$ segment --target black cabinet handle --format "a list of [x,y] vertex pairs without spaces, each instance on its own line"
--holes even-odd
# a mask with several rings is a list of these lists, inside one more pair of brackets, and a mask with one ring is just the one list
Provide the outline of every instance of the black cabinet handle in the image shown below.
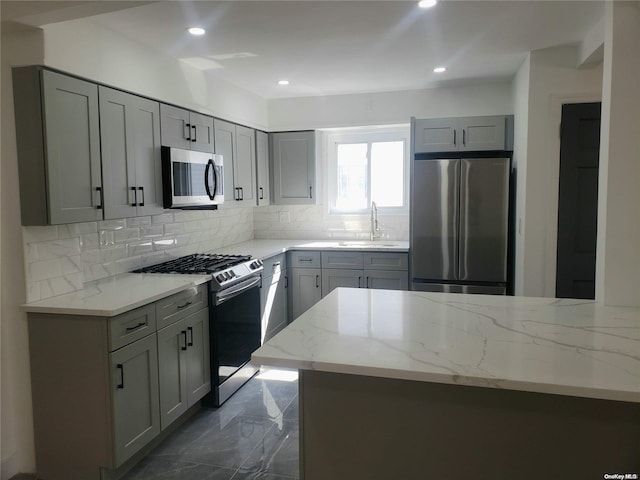
[[135,326],[131,327],[127,327],[126,330],[127,332],[131,332],[140,328],[146,325],[146,322],[140,322]]
[[369,278],[367,275],[366,280],[366,288],[369,288]]
[[190,141],[191,139],[191,124],[189,123],[186,124],[187,131],[188,133],[187,132],[186,140]]
[[361,285],[361,281],[362,277],[360,275],[358,278],[358,288],[362,288]]
[[240,200],[242,201],[244,200],[243,187],[239,187],[240,193]]
[[196,142],[197,140],[197,130],[195,125],[192,125],[193,133],[192,142]]
[[467,130],[463,129],[463,146],[466,146],[466,131]]
[[181,331],[181,333],[183,336],[184,342],[184,344],[181,348],[181,350],[186,351],[187,349],[187,332],[185,331]]
[[117,363],[116,368],[120,370],[121,375],[121,379],[120,384],[119,384],[115,387],[119,389],[124,389],[124,373],[123,364],[118,364]]
[[145,202],[144,189],[144,187],[138,187],[138,190],[141,191],[142,195],[142,202],[137,205],[139,206],[144,206]]
[[104,199],[103,201],[103,196],[102,187],[96,187],[96,189],[95,189],[98,193],[99,200],[99,204],[96,207],[96,209],[102,209],[103,207]]
[[190,341],[188,342],[188,346],[192,346],[194,345],[193,336],[193,327],[189,326],[188,329],[187,329],[190,334]]
[[240,195],[240,189],[239,187],[235,187],[234,189],[236,193],[235,200],[235,201],[239,201],[241,200]]
[[453,130],[453,144],[456,145],[457,135],[456,136],[457,132],[456,130]]
[[316,288],[319,288],[319,275],[316,275]]
[[132,207],[136,207],[137,205],[137,191],[136,187],[130,187],[130,191],[131,189],[134,193],[134,201],[131,205]]
[[284,287],[285,289],[288,288],[288,276],[283,277],[285,278],[285,285]]
[[187,301],[186,303],[182,305],[178,305],[177,308],[177,309],[181,309],[185,308],[193,303],[191,301]]
[[310,199],[314,198],[312,196],[312,186],[309,186],[309,197]]
[[259,199],[262,199],[260,200],[264,199],[263,191],[263,187],[259,187],[260,195]]

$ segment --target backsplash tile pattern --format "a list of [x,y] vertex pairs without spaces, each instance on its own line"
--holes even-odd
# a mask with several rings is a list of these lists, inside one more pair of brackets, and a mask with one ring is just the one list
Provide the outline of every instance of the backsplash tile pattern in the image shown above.
[[252,239],[254,226],[253,208],[211,210],[210,211],[167,211],[159,215],[106,221],[42,227],[23,227],[23,235],[28,302],[34,301],[82,289],[85,284],[183,255],[208,251]]
[[[326,207],[322,205],[288,206],[277,206],[259,207],[254,210],[254,238],[259,239],[327,239],[368,240],[370,229],[370,214],[360,215],[330,215],[325,211]],[[379,224],[382,231],[382,239],[389,240],[409,240],[409,215],[386,215],[380,214],[379,219]]]

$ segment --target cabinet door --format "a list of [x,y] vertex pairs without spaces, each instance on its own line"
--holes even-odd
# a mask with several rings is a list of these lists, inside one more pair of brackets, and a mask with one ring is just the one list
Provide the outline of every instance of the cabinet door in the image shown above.
[[459,119],[459,126],[462,137],[461,150],[471,151],[492,150],[505,150],[505,132],[506,118],[503,116],[486,116],[484,117],[468,117]]
[[315,131],[303,131],[301,132],[281,132],[271,134],[271,155],[273,178],[273,204],[316,204],[315,173],[316,164],[315,153]]
[[209,331],[209,309],[205,308],[183,319],[187,334],[187,342],[186,359],[187,369],[186,386],[188,405],[193,405],[211,390]]
[[270,205],[270,193],[269,162],[269,156],[268,135],[264,132],[260,131],[256,131],[256,152],[257,174],[257,200],[259,206],[263,206]]
[[161,143],[165,146],[187,149],[191,149],[191,132],[189,111],[176,107],[164,104],[160,104],[161,120]]
[[163,211],[162,176],[160,129],[160,114],[158,102],[135,96],[131,96],[131,111],[134,136],[133,145],[133,153],[135,160],[135,186],[137,190],[137,216],[156,215]]
[[243,206],[256,206],[256,177],[255,132],[253,129],[247,128],[236,124],[236,132],[235,141],[236,146],[233,166],[234,172],[234,188],[239,188],[240,200],[239,204]]
[[156,334],[153,334],[109,354],[110,361],[114,432],[114,446],[115,464],[120,465],[157,435],[160,431],[158,375],[158,360],[156,340]]
[[188,409],[187,376],[187,365],[185,353],[187,348],[187,333],[184,319],[158,331],[157,336],[158,350],[159,391],[161,428],[164,429]]
[[403,252],[364,252],[364,269],[381,270],[399,270],[408,271],[408,254]]
[[292,298],[292,319],[294,320],[321,299],[321,269],[291,268],[292,276],[291,292]]
[[235,189],[234,180],[235,132],[235,125],[218,119],[214,119],[214,131],[216,150],[216,154],[223,155],[224,175],[224,196],[225,206],[232,206],[237,201],[239,201],[239,195],[237,190]]
[[321,252],[322,269],[329,268],[358,269],[363,270],[363,252],[331,251],[330,250]]
[[193,150],[211,153],[215,153],[214,146],[214,131],[213,118],[205,115],[194,112],[190,112],[189,121],[189,127],[191,128],[191,132],[190,136],[191,144],[190,148]]
[[261,322],[263,343],[268,340],[286,326],[287,322],[287,280],[283,271],[278,270],[274,275],[264,278],[261,289]]
[[130,95],[120,91],[100,86],[99,90],[100,100],[100,130],[102,153],[104,197],[105,203],[105,219],[125,218],[135,216],[137,203],[135,197],[137,193],[135,189],[135,171],[133,147],[134,135],[131,119]]
[[363,270],[343,269],[322,269],[322,297],[326,296],[334,289],[339,287],[360,288],[363,284]]
[[458,119],[454,118],[446,118],[442,119],[419,119],[415,121],[414,132],[414,153],[444,152],[457,150],[462,141],[458,136],[457,130],[458,126]]
[[98,87],[94,84],[48,71],[42,71],[44,94],[44,119],[46,131],[47,173],[47,184],[49,200],[49,223],[57,224],[102,220],[101,200],[96,193],[102,187],[100,149],[98,97]]
[[364,270],[365,288],[376,289],[403,290],[408,290],[408,271],[369,270]]

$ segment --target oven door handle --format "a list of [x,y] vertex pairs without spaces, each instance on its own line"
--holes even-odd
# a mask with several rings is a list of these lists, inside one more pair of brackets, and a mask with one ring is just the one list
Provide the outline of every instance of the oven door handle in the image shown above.
[[256,286],[260,284],[261,280],[261,276],[257,276],[241,282],[227,289],[225,289],[215,295],[215,305],[219,305],[243,293],[247,290]]

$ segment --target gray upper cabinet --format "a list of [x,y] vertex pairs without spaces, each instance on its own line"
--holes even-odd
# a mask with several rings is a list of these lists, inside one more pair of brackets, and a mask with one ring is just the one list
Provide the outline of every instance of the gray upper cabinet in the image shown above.
[[315,131],[301,131],[299,132],[280,132],[270,134],[272,182],[272,199],[274,204],[315,204],[317,195],[316,186]]
[[414,152],[419,153],[467,151],[505,150],[507,146],[506,130],[507,116],[480,116],[478,117],[446,118],[436,119],[416,119],[414,126]]
[[46,70],[41,67],[21,67],[13,69],[14,98],[20,186],[22,225],[60,224],[101,220],[103,216],[101,193],[102,184],[100,158],[98,87],[92,83]]
[[213,118],[208,116],[177,107],[165,104],[160,104],[161,120],[161,125],[162,145],[166,146],[212,153],[214,153],[214,135]]
[[104,211],[105,219],[112,219],[146,215],[154,215],[162,212],[162,173],[160,151],[160,114],[159,103],[121,91],[101,86],[99,90],[100,106],[100,133],[102,150],[104,202]]
[[256,206],[256,165],[255,130],[215,118],[214,125],[216,147],[216,153],[223,155],[224,167],[224,174],[225,206]]
[[261,131],[256,131],[256,152],[257,174],[257,201],[259,206],[265,206],[270,205],[270,197],[269,154],[268,134]]

